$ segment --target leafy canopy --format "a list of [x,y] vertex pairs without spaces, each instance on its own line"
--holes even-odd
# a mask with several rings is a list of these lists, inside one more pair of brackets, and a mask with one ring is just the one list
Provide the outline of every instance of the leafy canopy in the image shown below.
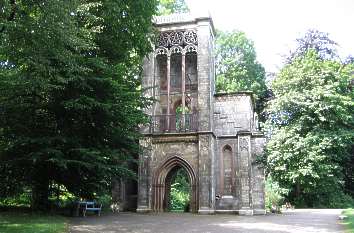
[[64,185],[68,191],[78,196],[91,198],[96,194],[108,189],[112,179],[133,174],[127,167],[127,163],[137,151],[137,140],[139,136],[136,131],[137,125],[146,122],[142,110],[149,101],[141,97],[139,75],[141,71],[140,65],[143,58],[151,49],[153,31],[151,22],[158,3],[154,0],[117,1],[109,0],[92,1],[80,0],[56,1],[6,1],[1,6],[0,45],[0,170],[1,196],[8,196],[20,191],[24,187],[32,189],[33,208],[41,208],[46,206],[48,199],[56,186]]
[[187,5],[184,0],[159,0],[158,10],[158,14],[161,15],[168,15],[176,13],[185,13],[189,12],[189,9]]
[[268,172],[281,186],[290,190],[289,198],[301,205],[316,206],[339,207],[351,201],[344,193],[345,171],[351,156],[350,150],[354,140],[354,92],[348,88],[350,81],[353,77],[354,71],[354,65],[344,65],[335,59],[324,59],[323,55],[315,49],[310,48],[307,52],[300,54],[289,64],[285,65],[273,82],[272,89],[276,97],[269,104],[268,110],[269,116],[267,123],[271,126],[273,135],[267,146],[268,156],[267,160]]
[[263,66],[256,61],[256,54],[253,42],[246,37],[245,33],[237,31],[227,32],[218,31],[216,38],[216,69],[217,81],[216,86],[218,92],[250,91],[253,91],[258,97],[263,95],[266,91],[265,80],[265,72]]

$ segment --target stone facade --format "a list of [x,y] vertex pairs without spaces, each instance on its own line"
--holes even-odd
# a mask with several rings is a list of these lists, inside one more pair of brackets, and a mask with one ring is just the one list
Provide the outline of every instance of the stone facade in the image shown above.
[[215,94],[214,41],[214,30],[212,21],[210,17],[193,17],[187,14],[155,17],[155,25],[160,33],[155,52],[145,59],[143,77],[143,87],[148,88],[144,95],[155,98],[157,102],[145,112],[152,117],[151,125],[142,127],[141,132],[144,136],[140,142],[142,149],[139,156],[138,199],[137,212],[165,211],[168,205],[171,178],[178,169],[186,169],[191,187],[190,202],[190,211],[205,214],[211,214],[217,212],[227,212],[248,215],[265,213],[264,202],[264,174],[262,168],[255,162],[256,156],[262,153],[265,139],[262,133],[258,131],[256,115],[253,108],[253,101],[251,93]]

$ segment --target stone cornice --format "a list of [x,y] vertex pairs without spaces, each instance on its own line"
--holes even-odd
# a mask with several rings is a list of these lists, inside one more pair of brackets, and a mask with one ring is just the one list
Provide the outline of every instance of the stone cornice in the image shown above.
[[206,15],[196,16],[189,13],[182,13],[180,14],[174,14],[163,16],[154,16],[153,19],[153,24],[156,26],[168,26],[179,25],[184,24],[184,25],[189,23],[192,24],[197,24],[198,22],[205,21],[209,21],[214,35],[215,33],[215,28],[213,22],[213,21],[210,15]]
[[265,138],[265,136],[263,132],[259,131],[256,131],[252,132],[252,137],[260,137]]
[[196,143],[198,142],[198,138],[197,135],[182,135],[184,136],[178,135],[165,135],[161,136],[155,136],[152,138],[152,142],[153,144],[162,143],[168,143],[185,142],[191,142]]

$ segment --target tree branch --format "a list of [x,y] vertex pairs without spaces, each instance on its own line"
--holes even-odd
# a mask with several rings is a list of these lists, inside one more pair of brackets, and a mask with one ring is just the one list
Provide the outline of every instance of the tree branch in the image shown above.
[[[10,3],[12,6],[11,12],[8,18],[7,17],[7,21],[9,21],[9,22],[13,20],[14,20],[16,13],[16,0],[10,0]],[[4,24],[0,30],[0,34],[1,33],[5,30],[5,26]]]

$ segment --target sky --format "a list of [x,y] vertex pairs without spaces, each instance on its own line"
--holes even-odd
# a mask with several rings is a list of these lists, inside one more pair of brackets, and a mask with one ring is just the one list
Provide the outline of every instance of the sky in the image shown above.
[[295,39],[301,37],[309,29],[316,29],[320,31],[329,33],[329,37],[340,45],[339,52],[342,57],[346,57],[349,55],[354,55],[354,0],[185,0],[190,9],[192,14],[204,15],[209,13],[212,17],[215,28],[222,30],[239,30],[245,32],[248,38],[254,42],[257,54],[258,61],[264,66],[267,72],[276,72],[281,68],[283,59],[281,55],[287,55],[291,49],[295,47]]

